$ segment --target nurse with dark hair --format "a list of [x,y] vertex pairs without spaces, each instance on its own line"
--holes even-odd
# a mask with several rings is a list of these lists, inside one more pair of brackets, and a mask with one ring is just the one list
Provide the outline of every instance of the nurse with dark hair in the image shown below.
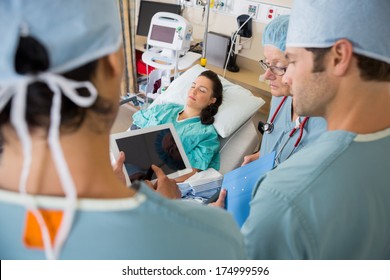
[[[165,199],[143,182],[134,183],[130,189],[116,178],[109,157],[109,134],[118,110],[120,89],[124,63],[121,28],[116,0],[81,1],[77,0],[37,0],[33,1],[1,0],[0,8],[0,131],[3,141],[3,152],[0,159],[0,259],[163,259],[242,259],[246,257],[240,232],[231,216],[223,211],[185,202]],[[156,170],[159,180],[167,180],[160,170]]]

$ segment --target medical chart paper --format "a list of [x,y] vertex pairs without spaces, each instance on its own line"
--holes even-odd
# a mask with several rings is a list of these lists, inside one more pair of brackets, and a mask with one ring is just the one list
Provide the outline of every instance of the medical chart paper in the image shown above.
[[225,174],[221,187],[227,189],[226,207],[227,211],[231,213],[240,227],[243,225],[249,214],[249,205],[251,198],[253,188],[259,179],[274,167],[275,152],[270,153],[270,154],[263,156],[256,160]]

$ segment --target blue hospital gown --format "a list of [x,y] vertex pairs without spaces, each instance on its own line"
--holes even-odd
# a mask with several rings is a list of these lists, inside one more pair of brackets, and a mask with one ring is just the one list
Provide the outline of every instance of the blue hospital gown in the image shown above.
[[[292,99],[289,95],[278,113],[274,122],[274,131],[270,134],[264,133],[261,143],[260,157],[275,151],[277,154],[288,138],[291,131],[295,126],[295,121],[291,121],[292,117],[291,111]],[[320,135],[326,131],[326,120],[320,117],[311,117],[305,125],[303,135],[299,145],[294,152],[296,152],[316,140]],[[282,151],[280,158],[281,162],[285,160],[293,149],[293,147],[299,134],[298,130],[289,141],[286,146]],[[284,97],[272,97],[271,106],[268,121],[270,120],[283,98]]]
[[[78,199],[75,217],[72,229],[60,255],[60,259],[115,259],[120,260],[142,259],[162,260],[167,259],[174,260],[197,259],[246,259],[243,238],[233,218],[225,210],[214,207],[207,207],[193,202],[165,199],[145,185],[141,185],[140,189],[133,197],[113,199]],[[18,193],[0,190],[0,256],[0,260],[15,259],[45,259],[44,250],[28,249],[23,243],[23,236],[26,212],[23,203],[23,197]],[[65,202],[63,197],[41,196],[38,202],[40,207],[48,209],[63,209]]]
[[184,106],[172,103],[167,103],[154,106],[150,108],[136,112],[133,116],[133,123],[139,127],[142,128],[169,123],[173,124],[179,136],[185,151],[192,167],[197,169],[204,170],[208,168],[213,168],[219,171],[220,165],[220,156],[219,151],[220,145],[217,133],[213,125],[203,125],[201,122],[199,117],[195,117],[183,120],[178,120],[179,113],[183,111]]
[[260,259],[390,259],[390,128],[381,132],[365,135],[357,135],[353,133],[339,130],[326,132],[315,142],[293,155],[268,174],[257,183],[251,203],[251,210],[248,218],[242,229],[246,242],[249,258]]

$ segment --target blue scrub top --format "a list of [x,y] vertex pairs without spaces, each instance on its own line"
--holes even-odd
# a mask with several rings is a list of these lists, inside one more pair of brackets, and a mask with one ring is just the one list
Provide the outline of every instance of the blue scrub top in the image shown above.
[[[132,197],[113,199],[98,199],[88,198],[78,199],[74,223],[60,255],[60,259],[118,259],[128,260],[132,259],[173,260],[198,259],[246,259],[243,238],[236,224],[231,215],[222,209],[202,205],[198,203],[189,201],[165,199],[142,183],[140,190]],[[28,248],[24,245],[23,238],[25,228],[26,198],[15,192],[0,190],[0,222],[2,226],[0,233],[0,259],[45,259],[44,250]],[[37,205],[45,209],[63,210],[66,205],[64,197],[44,196],[38,196]]]
[[320,138],[285,161],[259,181],[255,188],[249,216],[242,228],[249,257],[255,259],[390,259],[390,153],[390,128],[380,132],[364,135],[359,135],[344,131],[326,131]]
[[[285,142],[286,142],[291,131],[296,126],[295,120],[292,122],[292,114],[291,110],[292,106],[292,97],[289,95],[279,111],[274,121],[274,128],[271,134],[264,133],[261,143],[260,156],[266,155],[274,151],[278,153]],[[294,152],[298,151],[309,144],[313,142],[322,134],[326,131],[326,120],[320,117],[310,117],[310,118],[304,127],[303,135],[299,145]],[[297,131],[290,140],[288,140],[287,144],[283,149],[280,155],[281,162],[287,159],[288,155],[290,154],[294,147],[293,147],[299,135],[299,131]],[[272,97],[271,102],[271,106],[268,121],[269,122],[284,97]],[[301,122],[304,117],[300,117]]]

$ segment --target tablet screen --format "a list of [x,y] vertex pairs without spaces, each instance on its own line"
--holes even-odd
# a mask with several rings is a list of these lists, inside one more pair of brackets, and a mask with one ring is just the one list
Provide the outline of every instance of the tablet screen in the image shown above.
[[124,168],[130,180],[130,182],[136,180],[152,180],[156,178],[150,169],[152,164],[156,165],[162,169],[169,177],[180,176],[179,171],[191,168],[177,135],[174,135],[169,127],[162,128],[157,129],[155,128],[151,131],[148,129],[140,129],[135,131],[131,131],[112,136],[118,152],[122,150],[125,154],[125,164]]

